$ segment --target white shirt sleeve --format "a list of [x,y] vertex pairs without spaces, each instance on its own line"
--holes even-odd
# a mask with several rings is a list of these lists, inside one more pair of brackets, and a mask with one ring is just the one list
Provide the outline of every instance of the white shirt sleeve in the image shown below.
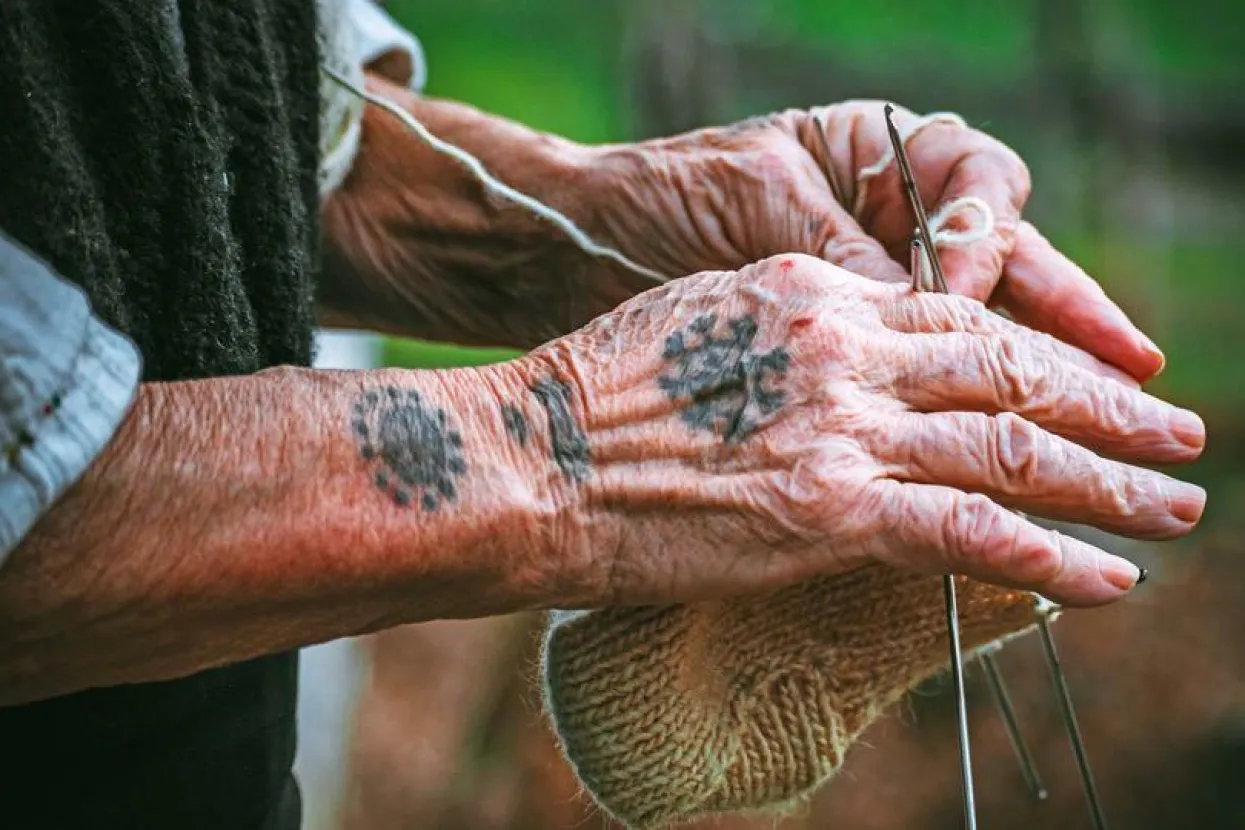
[[138,390],[141,357],[133,344],[94,317],[84,292],[64,280],[19,244],[0,233],[0,565],[46,511],[82,474],[108,443],[125,416]]
[[412,74],[408,82],[411,89],[418,92],[422,90],[426,82],[426,65],[423,50],[420,43],[412,34],[401,27],[373,0],[346,0],[348,11],[348,22],[355,35],[355,59],[362,65],[366,65],[389,53],[404,52],[410,59]]
[[[323,59],[335,71],[362,87],[364,66],[389,53],[399,51],[407,54],[413,69],[409,84],[413,91],[422,91],[426,80],[426,65],[423,50],[416,38],[397,24],[374,0],[319,0]],[[320,194],[324,197],[338,187],[345,178],[357,152],[360,138],[363,103],[329,79],[322,78]]]

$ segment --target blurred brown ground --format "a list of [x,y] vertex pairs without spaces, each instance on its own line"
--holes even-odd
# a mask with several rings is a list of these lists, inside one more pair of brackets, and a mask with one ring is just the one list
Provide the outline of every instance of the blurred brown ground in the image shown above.
[[[1121,606],[1065,615],[1055,629],[1109,821],[1116,828],[1245,828],[1245,567],[1238,538],[1225,522],[1155,556],[1148,546],[1128,551],[1154,566],[1155,578]],[[535,676],[540,619],[529,617],[402,628],[373,637],[374,677],[360,704],[346,830],[597,830],[614,827],[591,808],[562,760],[542,718]],[[815,828],[954,830],[962,826],[953,710],[945,679],[919,691],[853,749],[844,771],[797,814],[781,819],[721,818],[695,825],[704,830],[811,830]],[[1091,826],[1038,641],[1032,636],[1008,647],[1000,657],[1019,716],[1052,797],[1041,803],[1028,796],[979,667],[970,666],[969,695],[980,824],[993,829]],[[1245,493],[1228,508],[1245,509]]]

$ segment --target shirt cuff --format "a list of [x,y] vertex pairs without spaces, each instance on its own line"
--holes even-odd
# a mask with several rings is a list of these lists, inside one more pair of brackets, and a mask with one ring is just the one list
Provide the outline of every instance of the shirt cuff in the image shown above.
[[[136,397],[140,376],[141,359],[133,344],[91,315],[85,296],[46,270],[43,274],[0,275],[25,290],[7,310],[24,313],[3,340],[4,398],[14,394],[21,399],[9,400],[0,449],[0,567],[43,514],[71,487],[111,440]],[[34,307],[36,298],[56,298],[62,313],[42,313]],[[11,342],[14,336],[37,335],[44,346]],[[70,344],[73,348],[61,361],[59,344]],[[67,331],[62,324],[75,321],[77,330]],[[47,281],[37,285],[30,281],[36,276]]]
[[359,66],[365,66],[392,52],[403,52],[409,59],[411,66],[410,78],[392,80],[403,83],[417,93],[425,87],[427,70],[423,49],[415,37],[396,23],[391,16],[372,0],[347,0],[348,14],[355,36],[355,55]]
[[[397,24],[374,0],[346,0],[325,13],[325,61],[336,71],[361,88],[364,84],[363,66],[398,50],[406,53],[412,66],[408,84],[413,91],[422,91],[426,78],[426,64],[422,48],[416,38]],[[359,147],[362,125],[363,103],[351,93],[326,78],[322,83],[322,156],[319,187],[321,196],[325,197],[337,188],[348,174]],[[328,8],[322,1],[321,10]]]

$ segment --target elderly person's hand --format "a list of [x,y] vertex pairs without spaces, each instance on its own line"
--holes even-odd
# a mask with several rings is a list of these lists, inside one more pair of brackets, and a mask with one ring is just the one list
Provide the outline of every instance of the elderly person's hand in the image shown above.
[[556,583],[596,603],[663,603],[758,590],[878,561],[926,572],[956,571],[996,584],[1033,589],[1067,604],[1098,604],[1122,597],[1139,579],[1137,567],[1082,542],[1039,527],[1006,508],[1087,524],[1137,538],[1164,539],[1186,534],[1202,514],[1202,489],[1124,462],[1183,462],[1198,456],[1205,437],[1199,418],[1113,379],[1094,357],[987,312],[974,301],[869,281],[805,255],[775,257],[733,273],[702,273],[646,293],[579,331],[531,354],[520,365],[538,367],[530,383],[550,414],[546,434],[528,443],[533,453],[541,444],[565,476],[573,506],[557,537],[572,556]]
[[[436,134],[473,153],[502,181],[563,211],[596,238],[669,277],[739,266],[788,251],[814,255],[875,280],[905,281],[913,222],[893,161],[874,176],[867,172],[889,153],[881,102],[852,102],[812,111],[790,111],[662,140],[592,147],[541,134],[453,102],[423,99],[375,75],[368,86],[411,112]],[[530,347],[569,331],[653,284],[606,261],[588,258],[556,229],[522,209],[492,197],[456,162],[426,146],[391,115],[371,106],[365,113],[362,148],[349,177],[324,207],[327,258],[319,296],[322,322],[465,343]],[[963,196],[975,197],[991,207],[995,222],[989,237],[962,248],[940,249],[951,290],[1006,309],[1016,320],[1091,352],[1141,381],[1160,370],[1163,356],[1086,275],[1018,217],[1030,190],[1028,172],[1012,150],[977,130],[936,120],[911,136],[907,145],[924,201],[932,212]],[[916,116],[900,108],[895,115],[901,131],[911,131]]]
[[[593,178],[602,195],[590,201],[592,224],[628,254],[666,273],[681,274],[709,268],[735,268],[766,256],[791,251],[813,254],[861,275],[888,281],[906,281],[914,221],[893,157],[880,101],[854,101],[812,111],[789,111],[667,139],[599,148],[593,166],[606,172]],[[1020,214],[1030,192],[1029,172],[1015,153],[994,138],[946,118],[917,122],[917,116],[900,107],[894,116],[902,135],[921,125],[906,144],[922,198],[930,211],[964,197],[976,197],[988,206],[995,222],[987,237],[964,246],[939,249],[951,291],[1002,307],[1017,320],[1095,354],[1142,381],[1162,368],[1162,354],[1081,269],[1056,250]],[[967,209],[952,220],[952,230],[983,223],[982,215]]]

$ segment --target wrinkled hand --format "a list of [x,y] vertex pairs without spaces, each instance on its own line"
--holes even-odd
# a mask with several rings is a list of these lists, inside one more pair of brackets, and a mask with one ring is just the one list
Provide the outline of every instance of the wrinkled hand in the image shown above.
[[[914,220],[894,162],[869,182],[863,199],[858,199],[860,171],[886,155],[890,148],[880,102],[856,101],[811,111],[790,111],[673,138],[601,149],[607,176],[594,218],[621,249],[666,273],[680,275],[710,268],[736,268],[761,258],[790,251],[812,254],[859,274],[883,281],[905,281]],[[939,248],[950,290],[1007,310],[1018,321],[1092,353],[1141,381],[1160,371],[1164,359],[1157,348],[1080,268],[1056,250],[1020,214],[1030,192],[1029,172],[1018,156],[1003,144],[976,129],[934,122],[906,143],[924,204],[930,212],[956,198],[975,195],[991,206],[996,222],[989,237],[964,248]],[[910,111],[897,108],[895,121],[902,131],[917,118]]]
[[876,561],[925,572],[956,571],[987,582],[1038,591],[1064,604],[1098,604],[1122,597],[1138,580],[1138,568],[1080,541],[1040,528],[1005,507],[1140,538],[1165,539],[1186,534],[1199,519],[1205,502],[1202,489],[1124,462],[1186,462],[1200,454],[1205,432],[1197,416],[1107,377],[1111,370],[1085,353],[993,314],[976,302],[956,296],[915,294],[905,288],[864,279],[805,255],[766,259],[735,273],[703,273],[646,293],[525,359],[568,385],[582,432],[552,423],[554,455],[583,447],[592,469],[577,477],[569,578],[604,603],[655,603],[693,600],[766,589]]

